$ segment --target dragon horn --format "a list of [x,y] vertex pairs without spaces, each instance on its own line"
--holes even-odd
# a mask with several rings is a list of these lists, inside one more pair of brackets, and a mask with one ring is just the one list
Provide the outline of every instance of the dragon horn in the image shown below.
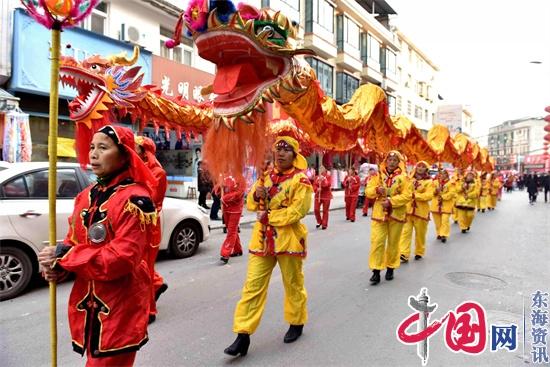
[[120,53],[120,54],[109,57],[109,60],[112,64],[117,65],[121,65],[125,66],[134,65],[137,61],[139,57],[140,53],[140,51],[139,46],[135,45],[134,48],[133,55],[131,59],[127,59],[126,57],[126,53],[124,52]]

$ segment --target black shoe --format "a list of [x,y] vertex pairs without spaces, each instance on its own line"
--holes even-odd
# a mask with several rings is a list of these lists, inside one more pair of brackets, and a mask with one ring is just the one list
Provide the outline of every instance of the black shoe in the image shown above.
[[[486,210],[484,209],[482,209],[482,213],[485,213]],[[490,208],[489,210],[491,210]]]
[[316,228],[320,228],[321,226],[321,224],[316,224]]
[[221,219],[222,218],[216,217],[210,217],[210,220],[220,221]]
[[455,220],[454,223],[457,224],[458,224],[458,221]]
[[466,229],[461,229],[463,230],[460,232],[465,233],[468,231]]
[[328,227],[324,226],[323,225],[322,230],[326,230],[327,228]]
[[365,213],[361,215],[364,217],[367,217],[368,215],[369,214]]
[[152,314],[149,315],[148,324],[151,324],[155,322],[156,320],[156,315]]
[[394,269],[390,268],[387,268],[387,271],[385,275],[385,279],[388,281],[390,281],[394,278],[393,273]]
[[480,210],[482,209],[477,209],[478,212],[482,211]]
[[206,204],[204,205],[200,205],[205,209],[210,210],[210,206],[209,208]]
[[294,342],[302,335],[303,325],[290,325],[290,326],[284,337],[284,343],[290,343]]
[[439,240],[443,237],[439,235],[437,237],[438,241]]
[[241,232],[240,225],[238,228],[238,233],[240,233]]
[[229,260],[229,258],[227,257],[222,257],[224,256],[220,257],[220,261],[225,264],[227,264]]
[[423,258],[422,257],[421,255],[415,255],[415,260],[419,260]]
[[355,222],[355,220],[353,219],[349,220],[352,222]]
[[465,230],[470,231],[470,227],[469,227]]
[[408,262],[408,258],[406,257],[404,256],[406,255],[400,255],[400,259],[401,263],[406,263]]
[[230,257],[235,257],[242,256],[243,254],[243,252],[237,252],[232,254],[231,253]]
[[446,237],[442,237],[441,240],[442,243],[446,243],[447,240]]
[[223,229],[223,233],[226,234],[227,233],[227,229],[225,226]]
[[165,283],[163,283],[157,290],[155,293],[155,301],[159,301],[158,300],[161,294],[165,292],[168,288],[168,285]]
[[249,334],[239,333],[235,341],[228,347],[224,351],[224,353],[229,355],[234,356],[240,355],[242,357],[246,355],[250,344],[250,338]]
[[378,284],[380,281],[380,270],[373,270],[373,274],[370,279],[371,284],[374,285]]

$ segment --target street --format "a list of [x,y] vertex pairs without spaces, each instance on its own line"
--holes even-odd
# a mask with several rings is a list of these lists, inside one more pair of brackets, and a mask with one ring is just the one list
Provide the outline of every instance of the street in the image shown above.
[[[343,209],[332,211],[327,231],[315,229],[314,216],[308,215],[305,221],[310,231],[307,258],[304,271],[308,298],[309,321],[301,338],[293,344],[284,344],[282,340],[288,327],[283,317],[283,289],[279,269],[274,270],[265,312],[258,331],[251,336],[251,345],[247,357],[233,358],[223,354],[223,349],[233,342],[232,319],[246,273],[247,256],[231,258],[228,265],[219,265],[219,249],[225,235],[217,228],[192,258],[179,260],[162,257],[157,264],[157,271],[164,276],[170,288],[159,299],[157,321],[149,327],[149,342],[137,353],[136,366],[221,366],[225,365],[266,366],[421,366],[416,345],[401,345],[396,336],[397,326],[414,311],[408,305],[409,297],[418,295],[422,287],[427,287],[431,303],[438,303],[431,320],[439,319],[463,302],[470,300],[480,303],[487,311],[487,324],[518,324],[518,350],[490,352],[490,340],[481,356],[454,353],[445,346],[445,331],[443,327],[429,339],[429,366],[523,366],[529,364],[531,347],[528,334],[524,345],[523,312],[530,312],[531,293],[550,290],[550,205],[543,202],[543,195],[533,207],[528,204],[527,192],[517,192],[505,194],[494,212],[477,213],[470,233],[461,234],[457,225],[452,224],[450,240],[444,244],[436,240],[433,223],[429,225],[426,257],[419,261],[412,260],[395,271],[395,280],[374,286],[368,284],[371,272],[368,268],[370,217],[362,217],[359,210],[356,223],[345,222]],[[0,326],[0,359],[2,366],[50,366],[50,344],[48,287],[38,286],[18,298],[1,303]],[[85,360],[72,351],[67,321],[66,303],[72,284],[65,283],[58,286],[58,366],[84,366]],[[242,226],[241,239],[244,246],[250,237],[251,225]]]

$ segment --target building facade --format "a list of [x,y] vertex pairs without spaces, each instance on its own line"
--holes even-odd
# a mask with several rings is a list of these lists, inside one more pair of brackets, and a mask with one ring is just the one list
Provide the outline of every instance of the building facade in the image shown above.
[[396,95],[394,114],[407,116],[421,131],[427,132],[436,120],[437,105],[439,100],[437,89],[437,74],[439,69],[424,52],[420,49],[404,34],[398,29],[394,29],[400,51],[397,57],[397,67],[396,72],[398,83],[398,87]]
[[528,166],[530,161],[525,158],[529,156],[539,155],[543,153],[544,134],[545,135],[544,127],[546,123],[542,117],[533,117],[506,121],[489,129],[489,135],[488,139],[489,145],[489,153],[495,157],[497,170],[513,170],[522,171],[537,168]]
[[457,104],[453,104],[451,105],[441,105],[437,107],[437,111],[435,121],[443,125],[447,126],[452,135],[458,133],[462,133],[472,137],[473,133],[473,115],[465,105]]

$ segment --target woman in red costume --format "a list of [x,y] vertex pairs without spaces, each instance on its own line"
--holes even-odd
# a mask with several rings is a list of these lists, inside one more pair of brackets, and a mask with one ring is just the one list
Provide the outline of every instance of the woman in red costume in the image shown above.
[[328,226],[328,222],[330,203],[332,198],[331,185],[331,174],[322,165],[319,170],[319,175],[314,178],[313,187],[315,194],[314,211],[317,223],[316,228],[322,227],[324,231]]
[[155,184],[155,180],[134,149],[134,136],[129,128],[104,126],[94,134],[90,146],[89,157],[92,170],[97,176],[97,183],[88,187],[77,196],[73,213],[69,220],[69,231],[63,243],[45,248],[39,253],[39,261],[44,270],[44,277],[49,281],[59,281],[70,272],[76,275],[68,306],[68,315],[73,347],[76,352],[87,355],[86,367],[101,366],[132,366],[138,349],[148,341],[147,328],[150,303],[151,281],[148,263],[152,229],[156,222],[157,216],[150,189]]
[[354,168],[350,168],[348,172],[348,176],[344,180],[343,185],[345,189],[345,198],[346,216],[346,220],[355,221],[357,203],[358,199],[360,184],[361,184],[360,179],[356,172]]
[[221,194],[222,210],[224,222],[227,228],[227,235],[223,244],[222,245],[220,255],[220,261],[226,264],[228,263],[229,257],[242,256],[242,248],[238,232],[238,228],[244,204],[244,199],[245,183],[242,176],[237,177],[229,175],[223,178]]
[[152,241],[150,245],[149,262],[150,273],[153,284],[151,299],[151,306],[149,318],[150,323],[154,322],[158,313],[156,306],[156,302],[162,293],[166,291],[168,287],[161,275],[155,271],[155,265],[159,250],[162,237],[160,219],[160,214],[167,187],[167,180],[166,173],[162,166],[155,156],[156,146],[151,138],[140,136],[135,136],[136,150],[140,157],[151,172],[156,181],[155,185],[152,189],[152,198],[159,217],[156,226],[154,226],[152,236]]

